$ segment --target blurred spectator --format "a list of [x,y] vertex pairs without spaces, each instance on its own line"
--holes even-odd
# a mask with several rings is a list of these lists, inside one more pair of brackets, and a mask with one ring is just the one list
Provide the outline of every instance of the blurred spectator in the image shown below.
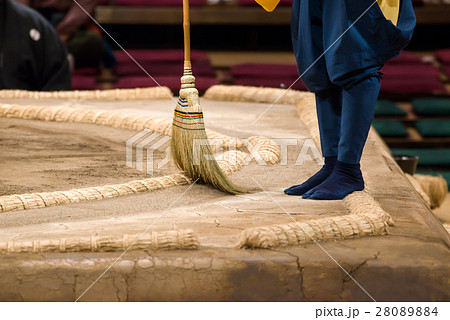
[[97,0],[78,0],[75,2],[72,0],[16,0],[37,10],[54,26],[61,39],[65,42],[67,49],[74,57],[76,68],[83,68],[88,67],[97,68],[103,62],[107,67],[111,67],[115,64],[115,60],[111,50],[102,36],[101,30],[93,24],[86,12],[93,16],[98,2]]
[[0,0],[0,89],[16,89],[46,91],[65,90],[71,90],[70,73],[66,50],[51,25],[37,12],[11,0]]

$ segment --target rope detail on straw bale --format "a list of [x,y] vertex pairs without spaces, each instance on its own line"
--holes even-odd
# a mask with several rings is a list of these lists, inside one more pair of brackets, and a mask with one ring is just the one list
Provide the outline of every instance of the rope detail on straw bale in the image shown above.
[[301,121],[306,125],[309,130],[311,137],[320,151],[320,135],[318,122],[317,117],[316,107],[315,100],[313,95],[308,95],[310,96],[305,96],[300,99],[296,104],[297,113]]
[[[35,120],[92,124],[139,131],[146,129],[169,136],[171,135],[172,123],[172,119],[168,118],[158,118],[147,116],[131,115],[127,115],[117,112],[113,112],[101,110],[88,110],[64,106],[60,107],[47,107],[33,106],[11,105],[5,104],[0,106],[0,117],[11,118],[16,118],[28,120]],[[208,136],[217,141],[219,146],[224,149],[237,148],[242,148],[244,142],[240,139],[228,136],[209,130],[207,130]]]
[[216,85],[209,88],[205,93],[204,98],[213,100],[222,101],[245,102],[268,103],[273,103],[291,105],[295,105],[301,97],[312,94],[306,92],[302,92],[290,89],[289,90],[278,88],[269,88],[246,86],[238,86]]
[[409,174],[405,173],[406,176],[414,188],[415,189],[426,204],[429,208],[431,205],[431,201],[428,195],[423,189],[421,185],[418,180],[417,180],[412,176]]
[[14,241],[0,242],[0,254],[15,253],[41,253],[58,252],[62,253],[73,252],[101,252],[124,251],[130,247],[130,250],[197,250],[199,245],[197,234],[187,228],[186,230],[175,230],[147,233],[142,236],[138,234],[132,235],[125,234],[121,236],[98,236],[71,238],[62,238],[55,240]]
[[42,208],[51,206],[95,200],[108,199],[137,193],[146,192],[169,188],[169,187],[189,184],[192,181],[180,173],[161,177],[157,177],[141,180],[137,180],[122,184],[83,188],[66,191],[62,191],[3,196],[0,197],[0,212],[7,212],[21,210]]
[[275,164],[279,162],[281,157],[281,150],[280,146],[275,143],[274,141],[269,138],[260,136],[252,136],[247,139],[250,153],[254,158],[261,157],[264,162],[270,164]]
[[168,87],[152,87],[148,88],[121,89],[105,90],[84,90],[80,91],[76,90],[72,91],[55,91],[51,92],[45,91],[8,90],[0,90],[0,98],[9,99],[61,99],[84,100],[104,100],[108,101],[131,100],[147,100],[166,99],[173,95],[171,91]]
[[448,186],[446,180],[442,177],[437,177],[429,175],[416,174],[411,178],[415,179],[420,186],[424,193],[428,195],[430,201],[430,205],[431,209],[437,208],[441,206],[444,201],[446,196],[448,192]]
[[449,234],[450,234],[450,224],[446,223],[444,224],[443,224],[445,229],[446,229]]
[[272,248],[284,246],[307,244],[315,241],[325,241],[345,239],[353,239],[365,236],[370,236],[383,235],[387,234],[387,228],[388,224],[383,218],[376,214],[367,214],[360,216],[342,216],[330,218],[325,218],[281,225],[266,226],[246,229],[242,232],[237,247],[240,248]]
[[388,226],[393,225],[392,219],[388,213],[383,210],[375,199],[366,191],[352,193],[344,199],[344,203],[350,214],[336,217],[316,219],[281,225],[265,226],[245,229],[241,234],[236,248],[273,248],[283,246],[307,244],[315,241],[326,241],[344,239],[352,239],[367,236],[371,236],[386,235],[388,231]]

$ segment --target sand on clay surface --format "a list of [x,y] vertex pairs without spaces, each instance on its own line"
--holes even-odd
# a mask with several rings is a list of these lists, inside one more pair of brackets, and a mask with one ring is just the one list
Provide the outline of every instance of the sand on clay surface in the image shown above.
[[[134,136],[136,132],[128,130],[85,124],[49,122],[15,119],[0,118],[0,168],[2,168],[0,175],[0,196],[5,195],[38,192],[61,191],[77,188],[99,186],[109,184],[125,183],[134,180],[149,178],[153,176],[160,176],[178,172],[173,163],[167,165],[155,171],[151,174],[147,174],[144,167],[144,172],[126,166],[126,140]],[[155,162],[164,158],[165,154],[160,148],[154,153]]]

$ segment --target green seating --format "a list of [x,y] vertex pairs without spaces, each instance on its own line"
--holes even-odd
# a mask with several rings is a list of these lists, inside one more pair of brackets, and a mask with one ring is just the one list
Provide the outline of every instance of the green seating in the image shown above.
[[446,171],[441,172],[437,172],[433,171],[434,172],[424,171],[418,171],[415,173],[420,174],[436,176],[441,176],[447,181],[447,185],[450,186],[450,172]]
[[415,125],[417,129],[423,137],[450,137],[450,121],[446,120],[424,120],[420,121],[418,121]]
[[377,103],[375,110],[375,116],[404,116],[408,115],[406,111],[398,107],[396,103],[392,101],[386,100],[378,100]]
[[393,120],[375,120],[372,124],[376,131],[383,137],[404,137],[408,136],[408,132],[406,128],[403,124],[402,122]]
[[450,166],[450,149],[420,149],[398,148],[392,148],[391,150],[392,154],[397,155],[403,154],[410,155],[414,155],[419,157],[418,166]]
[[421,99],[416,99],[412,101],[412,106],[415,113],[419,115],[437,116],[438,115],[450,115],[450,98],[419,98]]

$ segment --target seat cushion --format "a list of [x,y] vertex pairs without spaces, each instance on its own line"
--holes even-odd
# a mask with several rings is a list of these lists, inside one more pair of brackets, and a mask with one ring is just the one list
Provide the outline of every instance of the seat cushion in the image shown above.
[[[126,52],[131,55],[136,61],[140,62],[177,62],[182,65],[184,58],[184,54],[183,50],[151,50],[131,49]],[[192,50],[191,53],[191,62],[205,61],[209,62],[209,57],[207,53],[196,50]],[[118,64],[129,63],[135,63],[124,51],[115,51],[115,56],[117,60]]]
[[450,64],[450,48],[446,49],[444,49],[438,50],[434,52],[435,57],[441,62],[446,64]]
[[97,83],[96,82],[96,77],[91,76],[79,75],[73,75],[72,78],[72,89],[75,90],[94,90],[101,89],[101,85]]
[[404,116],[408,115],[406,111],[398,107],[396,103],[392,101],[386,100],[378,100],[377,103],[375,110],[375,116]]
[[400,78],[421,78],[419,79],[427,78],[431,78],[440,79],[440,72],[438,68],[434,66],[425,64],[394,64],[390,65],[386,65],[380,70],[384,74],[383,79]]
[[377,121],[373,121],[373,126],[380,136],[385,137],[404,137],[408,136],[408,132],[406,128],[403,124],[402,122],[393,120],[375,120]]
[[427,137],[450,137],[450,121],[446,120],[423,120],[416,122],[415,126],[422,136]]
[[450,79],[450,64],[446,65],[441,66],[441,68],[445,75]]
[[[154,77],[155,81],[150,78],[146,76],[129,76],[120,78],[113,88],[131,88],[154,87],[159,85],[168,87],[175,93],[179,92],[180,87],[180,76],[160,76]],[[211,86],[219,84],[219,82],[216,78],[206,77],[196,77],[196,81],[195,85],[198,90],[202,92],[206,91]]]
[[439,167],[450,166],[450,149],[421,149],[395,148],[391,149],[392,154],[397,155],[403,154],[410,155],[414,155],[419,157],[419,163],[418,161],[419,166],[435,166]]
[[401,94],[405,95],[410,94],[423,94],[436,95],[447,94],[445,87],[442,82],[438,79],[432,78],[417,78],[386,78],[381,81],[381,92],[389,94]]
[[421,56],[412,52],[408,51],[402,51],[399,56],[391,60],[387,63],[387,65],[394,64],[420,64],[424,62],[424,58]]
[[412,106],[415,113],[419,115],[428,115],[432,116],[441,115],[450,115],[450,98],[422,98],[420,99],[414,99],[412,102]]
[[[175,63],[171,62],[150,62],[146,61],[144,62],[139,62],[140,66],[135,63],[131,63],[119,64],[114,68],[115,73],[120,76],[132,75],[141,76],[145,75],[145,72],[140,68],[142,67],[148,73],[152,76],[176,76],[181,77],[183,73],[183,64],[178,62]],[[200,63],[192,62],[192,69],[195,76],[200,76],[215,77],[215,72],[212,66],[208,63]]]

